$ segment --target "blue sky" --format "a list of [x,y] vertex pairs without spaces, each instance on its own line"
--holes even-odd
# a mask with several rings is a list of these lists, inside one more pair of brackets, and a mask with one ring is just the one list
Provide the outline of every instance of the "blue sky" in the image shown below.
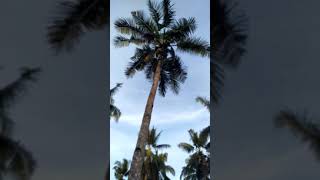
[[[179,179],[181,169],[185,162],[185,160],[188,155],[177,147],[177,144],[181,142],[189,142],[189,137],[187,131],[191,128],[198,131],[208,125],[210,116],[206,109],[194,101],[197,96],[204,96],[209,97],[209,85],[210,79],[209,75],[210,67],[208,58],[203,58],[187,54],[179,54],[188,71],[188,77],[185,83],[181,87],[180,95],[175,95],[169,90],[165,98],[157,96],[155,101],[151,125],[157,128],[162,134],[159,143],[171,144],[171,148],[164,151],[169,153],[168,164],[174,167],[177,175],[171,179]],[[115,95],[115,104],[121,109],[122,113],[119,123],[111,122],[110,141],[111,145],[110,149],[111,165],[112,168],[115,161],[125,158],[130,160],[134,149],[146,101],[151,85],[146,79],[142,72],[137,73],[133,78],[127,79],[124,74],[126,66],[134,52],[135,47],[115,48],[111,42],[110,56],[111,61],[110,66],[110,87],[114,87],[115,84],[120,82],[124,84],[119,92]],[[210,23],[209,0],[203,0],[201,3],[190,0],[173,0],[175,10],[176,10],[177,18],[182,17],[195,17],[197,22],[198,28],[194,35],[203,38],[209,42],[210,36],[209,32],[210,28]],[[146,0],[141,1],[125,0],[111,0],[111,24],[119,17],[129,17],[132,10],[143,10],[147,12]],[[115,37],[116,32],[113,26],[111,26],[110,34],[111,38]],[[114,179],[114,173],[112,169],[111,174],[111,179]]]

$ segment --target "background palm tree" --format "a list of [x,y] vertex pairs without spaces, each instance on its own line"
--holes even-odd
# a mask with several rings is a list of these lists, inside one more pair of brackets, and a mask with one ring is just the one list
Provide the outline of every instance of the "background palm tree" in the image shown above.
[[124,180],[124,178],[128,176],[129,172],[129,167],[130,163],[127,159],[123,159],[122,162],[118,161],[115,162],[115,165],[113,169],[115,170],[115,174],[114,174],[117,180]]
[[164,0],[160,3],[148,0],[148,9],[151,17],[146,17],[143,11],[135,11],[131,12],[132,18],[120,18],[114,23],[117,31],[121,34],[114,39],[114,43],[116,47],[123,47],[132,44],[138,46],[134,55],[131,60],[125,73],[127,77],[132,77],[138,71],[144,71],[147,79],[152,81],[152,85],[145,109],[139,133],[137,142],[132,161],[131,168],[129,175],[129,179],[141,179],[141,172],[143,161],[145,147],[147,140],[149,128],[156,91],[158,90],[161,96],[165,96],[168,88],[177,94],[180,88],[180,84],[184,82],[187,76],[187,73],[183,65],[181,60],[176,51],[185,52],[202,56],[208,56],[209,44],[200,38],[190,36],[196,31],[196,23],[194,18],[182,18],[175,21],[175,12],[170,0]]
[[58,14],[53,19],[50,23],[47,28],[47,36],[48,42],[54,50],[58,53],[65,50],[69,51],[73,49],[76,43],[78,43],[82,35],[87,32],[92,31],[96,31],[103,30],[109,23],[109,0],[75,0],[73,1],[64,1],[58,4]]
[[196,179],[201,180],[210,179],[210,155],[209,157],[210,152],[206,150],[208,150],[210,134],[210,126],[209,126],[198,133],[191,129],[188,131],[189,133],[192,144],[191,144],[184,142],[181,143],[177,146],[186,152],[190,154],[189,158],[187,159],[186,160],[186,166],[184,166],[182,171],[181,174],[180,179],[191,180]]
[[197,102],[201,104],[205,107],[206,107],[209,112],[210,112],[210,100],[206,99],[208,98],[198,96],[196,99],[196,103]]
[[289,129],[296,137],[301,139],[303,142],[308,144],[310,148],[313,152],[318,160],[320,161],[320,127],[318,124],[312,123],[310,119],[308,118],[306,114],[299,114],[294,112],[290,110],[282,110],[276,114],[274,119],[276,127]]
[[115,87],[110,90],[110,117],[116,119],[114,120],[118,121],[121,115],[121,113],[120,109],[116,107],[114,103],[115,103],[115,101],[113,97],[115,94],[119,89],[122,85],[122,83],[117,83]]
[[13,82],[7,85],[0,89],[0,120],[1,124],[0,139],[0,179],[2,179],[5,174],[11,172],[15,174],[19,179],[24,180],[30,179],[35,169],[36,163],[31,152],[27,150],[22,144],[12,139],[13,126],[14,124],[12,120],[9,116],[9,110],[16,101],[25,91],[30,82],[35,81],[38,73],[40,72],[40,68],[23,68],[19,78]]
[[216,0],[211,3],[213,3],[211,13],[214,13],[210,16],[212,17],[211,21],[213,22],[211,30],[211,41],[212,39],[211,52],[211,97],[214,104],[218,103],[221,96],[222,91],[224,84],[225,70],[224,72],[225,67],[235,68],[240,64],[241,58],[246,52],[246,48],[245,48],[248,36],[247,34],[248,24],[248,20],[247,16],[243,13],[237,13],[236,8],[238,4],[235,3],[231,4],[230,1]]
[[[156,129],[152,128],[149,132],[148,141],[146,148],[146,153],[144,159],[142,171],[142,178],[144,180],[170,180],[170,179],[167,175],[168,172],[174,176],[175,174],[175,170],[171,166],[166,164],[168,159],[168,153],[160,153],[159,151],[169,148],[170,148],[170,145],[166,144],[158,144],[159,139],[161,135],[161,132],[158,133]],[[127,177],[129,171],[128,170],[129,165],[125,164],[129,161],[126,160],[126,162],[121,163],[117,160],[116,166],[118,170],[120,173],[115,172],[122,178]]]
[[170,145],[166,144],[158,144],[158,141],[160,137],[161,133],[161,132],[157,133],[157,129],[153,128],[149,131],[148,142],[146,148],[146,153],[143,165],[142,172],[143,180],[169,180],[167,173],[171,173],[174,177],[175,171],[171,166],[167,165],[166,164],[168,157],[168,153],[159,153],[159,151],[168,148],[170,148]]

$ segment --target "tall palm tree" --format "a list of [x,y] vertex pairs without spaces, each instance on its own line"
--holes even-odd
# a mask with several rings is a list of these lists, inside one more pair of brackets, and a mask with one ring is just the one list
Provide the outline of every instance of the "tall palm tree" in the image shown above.
[[312,122],[310,120],[305,114],[299,114],[294,112],[290,110],[282,110],[276,114],[274,119],[275,123],[276,126],[280,128],[286,128],[290,130],[296,137],[301,139],[304,143],[307,143],[319,161],[320,161],[320,127],[319,125]]
[[129,169],[130,163],[127,159],[123,159],[122,162],[118,161],[115,162],[115,165],[113,169],[115,170],[115,174],[114,174],[117,180],[124,180],[124,178],[128,176],[129,172]]
[[192,37],[192,35],[196,29],[196,22],[194,18],[182,18],[175,21],[175,12],[170,0],[164,0],[160,3],[149,0],[147,4],[151,18],[146,16],[143,11],[135,11],[131,12],[132,18],[120,18],[114,23],[117,31],[121,34],[114,39],[114,43],[116,47],[123,47],[132,44],[138,46],[134,55],[133,55],[125,73],[128,78],[133,76],[138,71],[144,71],[146,78],[152,82],[152,86],[147,101],[139,133],[137,142],[132,161],[131,168],[129,175],[129,179],[141,179],[141,172],[143,161],[145,146],[146,145],[153,106],[157,89],[162,97],[164,97],[169,87],[176,94],[179,92],[180,84],[184,82],[187,77],[187,73],[183,65],[181,60],[176,51],[185,52],[205,57],[209,55],[208,51],[209,47],[208,43],[200,38]]
[[148,140],[148,142],[146,148],[146,152],[143,165],[142,172],[143,180],[169,180],[167,173],[171,173],[174,177],[175,171],[171,166],[166,164],[168,157],[168,153],[159,153],[159,151],[168,148],[170,148],[170,145],[166,144],[158,144],[158,141],[161,135],[161,132],[157,133],[157,129],[153,128],[149,131]]
[[114,102],[115,102],[114,98],[113,97],[115,94],[119,89],[122,85],[122,83],[117,83],[115,87],[110,90],[110,117],[116,119],[114,120],[118,121],[121,115],[121,112],[119,108],[115,106]]
[[211,95],[213,103],[218,104],[224,84],[225,71],[224,73],[225,67],[230,67],[234,68],[237,67],[246,51],[246,44],[248,36],[248,20],[247,16],[243,13],[238,13],[236,8],[238,4],[234,3],[230,5],[230,1],[218,0],[214,0],[212,3],[211,17],[212,17],[211,21],[213,22],[211,29],[211,41],[212,45],[211,54]]
[[40,68],[23,68],[19,78],[13,82],[7,85],[0,89],[0,121],[1,125],[0,136],[0,179],[2,179],[5,174],[11,172],[15,174],[19,179],[24,180],[30,179],[35,169],[36,163],[30,151],[26,150],[26,148],[20,143],[12,139],[13,125],[14,124],[12,120],[9,116],[9,110],[19,97],[23,94],[30,82],[35,81],[38,73],[40,72]]
[[184,166],[182,171],[181,174],[180,179],[191,180],[196,179],[201,180],[205,180],[210,179],[210,161],[209,152],[207,151],[209,142],[210,134],[210,126],[202,130],[201,130],[199,134],[190,128],[189,133],[192,144],[191,144],[184,142],[181,143],[177,146],[186,152],[190,154],[189,158],[187,159],[186,160],[186,166]]

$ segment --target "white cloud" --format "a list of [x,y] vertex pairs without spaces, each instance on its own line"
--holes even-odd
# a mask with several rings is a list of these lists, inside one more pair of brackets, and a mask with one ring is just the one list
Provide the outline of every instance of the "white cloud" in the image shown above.
[[[193,111],[181,111],[177,113],[173,112],[169,112],[158,114],[153,113],[152,118],[153,125],[164,125],[182,123],[190,122],[199,120],[200,119],[209,119],[210,115],[209,114],[205,108],[201,108]],[[135,114],[130,114],[121,116],[121,122],[127,123],[134,126],[140,126],[143,113],[139,113]]]

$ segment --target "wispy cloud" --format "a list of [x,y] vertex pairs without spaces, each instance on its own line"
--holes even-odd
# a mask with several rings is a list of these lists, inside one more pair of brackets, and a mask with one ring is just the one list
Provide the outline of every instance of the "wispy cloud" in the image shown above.
[[[152,119],[153,125],[163,125],[174,124],[190,122],[200,119],[208,119],[211,117],[210,116],[206,109],[203,108],[192,111],[181,111],[176,113],[174,112],[167,112],[159,114],[154,113]],[[140,126],[143,113],[135,113],[137,114],[133,114],[123,115],[121,118],[121,122],[127,123],[134,126]]]

